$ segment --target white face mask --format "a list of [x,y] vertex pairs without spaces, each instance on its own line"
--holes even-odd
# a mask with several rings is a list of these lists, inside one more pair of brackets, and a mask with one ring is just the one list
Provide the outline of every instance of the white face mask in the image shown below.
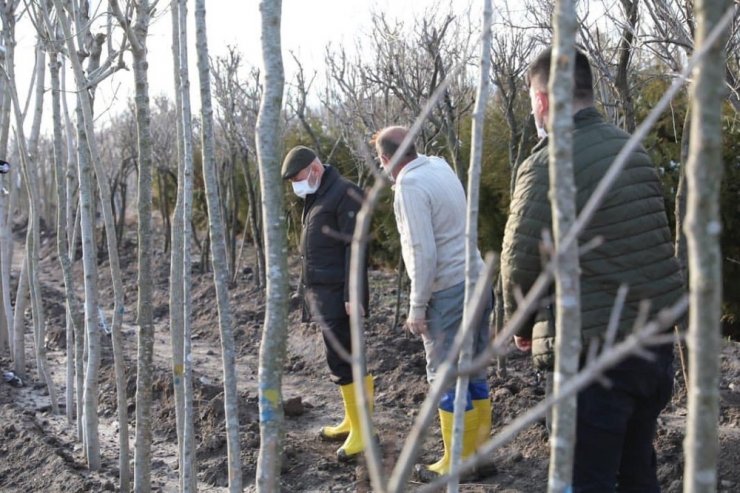
[[540,140],[546,138],[548,134],[545,128],[540,126],[536,124],[537,135]]
[[318,189],[321,181],[317,179],[315,184],[313,185],[310,184],[311,172],[310,170],[306,179],[300,181],[296,181],[292,182],[292,187],[295,194],[299,197],[303,199],[308,195],[315,193]]

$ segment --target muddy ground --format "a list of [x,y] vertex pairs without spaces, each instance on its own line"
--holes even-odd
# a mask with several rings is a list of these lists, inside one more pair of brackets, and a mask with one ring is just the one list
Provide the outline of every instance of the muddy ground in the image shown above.
[[[75,429],[64,416],[52,415],[46,388],[39,383],[32,353],[29,312],[27,316],[27,376],[22,387],[14,387],[0,380],[0,492],[88,492],[117,491],[117,429],[110,337],[104,337],[99,397],[102,468],[98,473],[88,473]],[[288,349],[284,379],[284,400],[293,399],[287,420],[282,476],[283,492],[370,491],[366,470],[361,461],[357,464],[339,464],[335,458],[336,444],[318,440],[318,428],[341,417],[339,392],[328,379],[322,340],[316,328],[299,324],[298,304],[294,302],[291,310]],[[426,392],[422,342],[393,326],[396,295],[394,273],[376,270],[371,273],[371,311],[366,330],[368,368],[376,379],[376,411],[374,416],[387,468],[392,466]],[[195,264],[193,276],[194,383],[199,491],[226,491],[227,475],[220,348],[214,287],[211,273],[201,274]],[[245,489],[253,491],[259,442],[257,387],[258,353],[265,300],[255,285],[250,259],[245,261],[231,293],[238,356],[241,456]],[[159,251],[154,256],[156,290],[154,306],[156,321],[152,478],[154,491],[176,491],[177,469],[175,419],[169,362],[171,353],[168,328],[168,295],[169,255]],[[547,434],[543,420],[526,429],[493,456],[499,470],[497,475],[461,487],[461,492],[545,492],[548,460]],[[725,341],[722,352],[719,491],[730,493],[740,489],[740,343]],[[544,394],[544,380],[531,368],[528,358],[511,350],[505,379],[491,366],[489,379],[494,393],[494,433],[536,403]],[[41,278],[49,333],[47,341],[49,364],[63,405],[65,364],[63,283],[53,239],[44,240]],[[659,476],[664,492],[682,492],[683,451],[686,411],[686,393],[680,370],[677,366],[675,396],[660,419],[657,442]],[[126,313],[124,318],[131,441],[133,450],[136,335],[135,328],[136,282],[136,246],[129,239],[121,246],[121,262],[125,271]],[[433,462],[441,452],[439,432],[435,422],[424,445],[422,461]],[[102,307],[110,315],[113,303],[107,261],[100,261]],[[12,369],[11,361],[2,356],[0,369]]]

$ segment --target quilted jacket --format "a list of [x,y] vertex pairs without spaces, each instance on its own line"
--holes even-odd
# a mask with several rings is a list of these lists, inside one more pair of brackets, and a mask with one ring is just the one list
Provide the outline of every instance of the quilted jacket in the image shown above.
[[[319,189],[306,197],[302,217],[302,228],[300,242],[301,268],[301,289],[304,295],[303,321],[315,320],[319,317],[325,319],[336,319],[346,317],[344,302],[349,301],[349,290],[351,239],[355,226],[356,217],[362,205],[361,201],[364,194],[360,188],[340,175],[336,168],[326,164]],[[363,307],[368,314],[367,256],[362,269]]]
[[[650,316],[677,301],[684,289],[668,223],[661,184],[655,168],[645,150],[640,147],[632,153],[626,166],[589,224],[579,238],[579,244],[583,244],[598,236],[603,238],[603,245],[580,256],[581,315],[583,348],[590,338],[604,336],[618,289],[624,283],[629,289],[619,325],[618,336],[622,337],[632,329],[642,300],[650,300]],[[543,229],[552,230],[552,215],[548,194],[549,181],[547,144],[544,138],[535,148],[532,155],[519,166],[504,238],[501,262],[505,312],[508,319],[516,311],[515,286],[527,293],[541,271],[543,264],[540,248]],[[586,108],[574,115],[573,154],[577,209],[579,213],[629,137],[627,133],[604,121],[595,108]],[[535,366],[542,368],[552,367],[555,327],[552,303],[545,301],[532,322],[522,327],[518,335],[532,339],[532,350]]]

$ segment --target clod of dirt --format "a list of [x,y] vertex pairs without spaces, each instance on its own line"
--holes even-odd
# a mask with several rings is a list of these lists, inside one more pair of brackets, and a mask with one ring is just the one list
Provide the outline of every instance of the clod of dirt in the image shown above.
[[292,417],[302,416],[305,412],[305,408],[300,396],[285,400],[283,404],[284,412],[285,416]]

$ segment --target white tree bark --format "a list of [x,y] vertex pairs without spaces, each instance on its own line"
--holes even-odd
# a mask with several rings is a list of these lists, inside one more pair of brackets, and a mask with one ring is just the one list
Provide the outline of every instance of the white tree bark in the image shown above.
[[[178,444],[178,452],[180,483],[180,489],[184,491],[183,484],[186,468],[184,461],[184,424],[185,420],[184,353],[183,319],[184,315],[183,285],[183,250],[184,218],[183,214],[185,153],[184,147],[183,116],[183,92],[180,80],[180,53],[179,0],[171,0],[172,34],[172,45],[175,87],[178,162],[177,185],[177,198],[172,222],[171,235],[170,294],[170,331],[172,351],[172,364]],[[192,149],[187,159],[192,159]]]
[[210,84],[210,67],[206,31],[205,0],[196,0],[196,37],[201,100],[202,160],[208,211],[212,258],[218,308],[223,363],[225,416],[227,436],[229,483],[229,492],[236,493],[242,492],[241,460],[240,456],[237,381],[235,371],[235,349],[233,333],[233,318],[229,298],[228,285],[230,276],[227,256],[226,241],[218,191],[215,157],[212,102]]
[[260,449],[257,466],[257,489],[261,492],[277,492],[280,488],[280,473],[282,449],[283,421],[281,382],[286,348],[288,293],[287,249],[283,195],[283,187],[279,172],[279,127],[284,79],[280,32],[282,0],[260,0],[261,22],[262,58],[264,68],[263,95],[257,125],[257,151],[261,181],[262,210],[265,238],[267,280],[266,285],[266,310],[259,359]]
[[[64,33],[68,52],[75,54],[70,57],[78,91],[78,104],[82,114],[82,128],[85,137],[77,142],[80,147],[85,139],[87,146],[77,153],[81,159],[80,169],[89,156],[95,170],[103,215],[114,296],[114,310],[112,326],[112,337],[117,394],[117,410],[119,422],[119,473],[122,488],[128,489],[129,477],[128,419],[127,410],[125,366],[123,359],[123,342],[121,330],[124,307],[123,287],[115,228],[110,197],[111,193],[95,139],[92,102],[88,89],[96,84],[90,84],[83,71],[69,21],[64,13],[60,0],[54,0],[58,21]],[[88,230],[90,254],[85,270],[86,298],[85,309],[88,356],[85,378],[85,427],[85,442],[90,469],[96,470],[100,465],[97,408],[98,371],[100,360],[97,295],[97,267],[91,265],[97,263],[97,255],[92,228],[92,214],[90,210]],[[72,14],[77,21],[88,13],[73,9]],[[99,52],[92,60],[96,67],[99,62]],[[85,230],[83,226],[83,257],[85,249]],[[80,188],[83,189],[83,174],[81,170],[80,175]],[[93,184],[90,180],[88,192],[92,193]],[[49,32],[53,29],[49,22]],[[88,280],[91,284],[88,292]],[[87,299],[92,295],[92,301]]]
[[[471,153],[468,174],[467,194],[466,227],[465,296],[462,326],[467,327],[473,319],[472,304],[477,278],[476,268],[479,262],[478,239],[478,224],[479,196],[483,139],[483,129],[489,91],[491,62],[491,37],[492,11],[491,0],[483,0],[483,22],[482,29],[479,77],[475,108],[473,113]],[[450,473],[455,474],[459,466],[461,457],[464,426],[464,418],[469,379],[469,375],[463,374],[457,378],[454,411],[454,421]],[[459,359],[459,367],[466,367],[472,359],[472,341],[473,333],[471,330],[463,343]],[[459,479],[454,479],[447,484],[447,493],[457,493],[459,486]]]
[[[551,136],[548,144],[549,154],[550,199],[552,206],[552,219],[555,248],[555,283],[556,287],[555,324],[557,336],[555,343],[554,394],[558,394],[565,383],[578,373],[581,347],[580,290],[578,248],[577,241],[564,246],[564,239],[573,226],[576,216],[576,194],[572,153],[573,101],[575,58],[574,48],[577,22],[574,0],[557,0],[553,15],[554,35],[549,87],[548,86],[550,104],[549,125]],[[554,407],[552,416],[553,430],[550,440],[550,459],[548,485],[548,493],[566,492],[572,488],[572,474],[576,432],[577,400],[574,395],[563,400]]]
[[[33,98],[34,104],[34,109],[30,132],[27,142],[27,149],[29,162],[34,164],[33,168],[27,170],[32,176],[35,199],[29,195],[29,200],[39,200],[35,202],[33,208],[38,216],[37,221],[42,220],[43,200],[39,186],[39,178],[41,165],[38,158],[38,145],[40,132],[41,120],[43,114],[45,71],[45,52],[41,50],[40,34],[37,35],[36,61],[32,78],[32,89],[28,95],[27,105]],[[39,349],[44,344],[45,322],[42,311],[38,322],[34,320],[33,331],[36,350],[35,355],[39,378],[43,380],[41,373],[44,364],[41,360],[43,351]],[[36,316],[37,311],[33,297],[32,277],[31,280],[30,290],[32,313]],[[27,252],[33,251],[31,248],[27,248]],[[33,264],[33,260],[29,264],[30,268]],[[32,207],[29,206],[29,214]]]
[[74,394],[74,369],[72,365],[74,360],[73,334],[82,330],[84,326],[84,312],[75,292],[75,286],[69,249],[68,232],[70,227],[67,213],[66,168],[67,162],[64,153],[64,142],[62,132],[60,85],[59,73],[61,66],[58,52],[52,52],[49,59],[51,84],[52,106],[54,159],[56,171],[57,215],[57,248],[60,264],[62,268],[67,306],[67,346],[66,350],[67,358],[66,390],[65,394],[66,414],[69,422],[73,424]]
[[[12,261],[12,241],[10,232],[12,220],[9,216],[13,202],[0,193],[0,282],[2,286],[2,304],[7,326],[13,340],[11,344],[15,371],[18,376],[25,377],[25,356],[24,323],[23,316],[25,311],[28,289],[28,277],[22,274],[19,279],[16,295],[15,317],[10,300],[10,273]],[[4,67],[10,68],[14,67],[15,59],[15,15],[19,0],[1,0],[0,5],[0,18],[2,22],[2,44],[5,52],[0,55]],[[0,112],[0,151],[5,155],[8,149],[12,98],[5,77],[0,77],[0,84],[2,84],[2,93]],[[14,191],[13,180],[20,171],[11,169],[7,179],[10,189]],[[6,177],[0,177],[0,186],[5,185]],[[22,265],[26,265],[25,258]]]
[[[11,302],[10,274],[12,259],[10,247],[12,243],[10,230],[12,222],[9,216],[8,197],[0,192],[0,302],[2,306],[0,313],[5,319],[4,324],[8,333],[11,351],[14,362],[14,369],[18,375],[24,375],[25,369],[25,347],[15,348],[19,338],[23,347],[23,336],[15,334],[14,325],[13,309]],[[2,0],[0,4],[0,18],[3,28],[0,37],[4,50],[0,55],[0,65],[5,66],[14,64],[15,33],[15,8],[19,1],[15,0],[10,1]],[[0,154],[7,155],[8,141],[10,123],[10,104],[11,100],[4,77],[0,77],[0,123]],[[11,169],[9,174],[0,176],[0,187],[13,190],[12,181],[18,171]]]
[[179,72],[180,95],[182,103],[183,147],[182,178],[182,298],[182,328],[184,365],[183,382],[183,417],[183,448],[181,480],[183,491],[194,491],[197,485],[195,465],[195,435],[193,417],[193,400],[191,344],[192,331],[191,308],[191,263],[193,184],[193,155],[189,73],[187,41],[187,0],[180,0],[178,10]]
[[34,169],[32,169],[26,140],[23,128],[23,118],[17,94],[14,69],[13,65],[7,65],[2,72],[6,79],[8,93],[12,99],[16,126],[16,139],[19,150],[22,172],[24,178],[29,200],[29,226],[26,239],[26,256],[28,284],[30,293],[36,346],[35,350],[38,374],[48,389],[53,413],[57,414],[59,410],[55,386],[47,367],[44,341],[43,336],[45,323],[43,305],[41,298],[41,287],[38,277],[38,268],[40,238],[38,205],[40,201],[37,181]]
[[[75,190],[79,188],[76,177],[76,169],[74,137],[74,132],[69,113],[66,94],[66,77],[62,68],[61,75],[62,106],[65,120],[66,151],[66,209],[65,213],[66,223],[71,226],[68,246],[70,263],[74,261],[80,222],[79,205],[79,198]],[[71,409],[73,399],[76,405],[76,413],[72,417],[72,409],[67,410],[68,419],[76,419],[78,431],[78,437],[82,437],[81,410],[81,385],[75,381],[76,375],[82,375],[82,352],[84,333],[84,306],[83,309],[83,322],[80,326],[75,325],[72,334],[68,334],[67,363],[67,377],[68,393],[78,390],[79,399],[71,395],[68,401]],[[78,213],[73,213],[73,204],[77,204],[74,209]],[[71,320],[67,320],[68,325],[72,324]]]
[[132,50],[135,93],[135,102],[137,126],[139,170],[138,179],[138,285],[137,318],[138,327],[136,414],[134,481],[134,491],[145,493],[151,491],[151,448],[152,440],[151,417],[154,332],[152,302],[154,286],[152,271],[152,230],[151,219],[152,197],[152,172],[153,162],[148,77],[147,42],[148,30],[152,12],[149,0],[140,0],[134,4],[135,18],[133,24],[123,15],[116,0],[109,0],[109,4],[120,25],[124,29]]
[[24,336],[25,322],[25,315],[26,305],[28,301],[28,284],[29,282],[27,273],[28,269],[28,255],[26,254],[23,259],[16,292],[14,317],[13,322],[13,337],[14,335],[13,350],[14,372],[22,378],[25,378],[26,373],[25,366],[26,361],[25,354],[25,340]]
[[[83,256],[84,287],[85,337],[78,340],[84,341],[84,348],[80,348],[77,353],[82,366],[85,353],[87,358],[82,375],[78,375],[78,381],[81,385],[82,395],[82,407],[81,412],[82,434],[88,465],[92,471],[100,468],[100,459],[97,410],[97,374],[99,366],[98,293],[97,249],[94,228],[94,192],[92,162],[89,149],[94,141],[94,134],[89,133],[85,126],[85,116],[86,108],[92,113],[89,102],[83,93],[78,93],[77,102],[77,137],[78,145],[77,154],[80,189],[81,232]],[[82,71],[79,61],[71,58],[73,67],[77,66]],[[66,24],[59,15],[60,24]],[[72,38],[65,33],[69,43]]]
[[720,206],[720,187],[723,173],[722,144],[722,105],[726,95],[724,85],[716,83],[724,79],[726,62],[724,50],[727,31],[711,47],[707,38],[730,5],[728,0],[698,0],[694,6],[697,17],[696,48],[709,47],[708,55],[693,71],[690,142],[686,173],[688,191],[685,230],[688,249],[690,300],[688,340],[689,357],[688,415],[684,452],[686,459],[684,474],[684,492],[717,492],[719,389],[719,355],[721,351],[722,257],[720,246],[721,223]]

